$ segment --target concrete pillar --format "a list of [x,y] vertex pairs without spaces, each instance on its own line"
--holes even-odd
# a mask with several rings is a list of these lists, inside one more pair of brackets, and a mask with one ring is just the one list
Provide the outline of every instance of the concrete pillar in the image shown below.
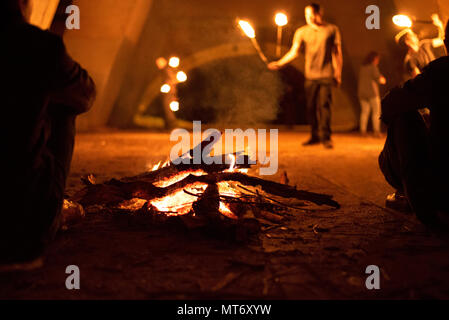
[[33,8],[31,18],[31,24],[39,27],[43,29],[49,29],[52,22],[58,6],[59,4],[59,0],[40,0],[33,2]]
[[106,125],[110,114],[123,80],[125,71],[129,66],[130,60],[151,7],[152,0],[98,0],[94,1],[88,0],[76,0],[72,3],[80,7],[80,30],[67,30],[64,37],[69,52],[73,58],[80,62],[82,66],[88,70],[97,84],[98,95],[92,110],[79,118],[78,128],[82,130],[98,128]]

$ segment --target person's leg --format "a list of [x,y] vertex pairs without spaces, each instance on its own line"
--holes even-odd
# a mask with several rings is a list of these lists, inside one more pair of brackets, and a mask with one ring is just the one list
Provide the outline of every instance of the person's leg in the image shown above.
[[306,79],[305,86],[306,99],[307,107],[308,121],[311,126],[311,133],[310,142],[319,142],[320,140],[319,127],[318,122],[319,116],[317,107],[317,103],[319,91],[319,85],[317,81],[307,80]]
[[370,109],[370,104],[368,100],[360,98],[359,100],[360,102],[361,109],[359,129],[361,134],[365,134],[367,132],[367,128],[368,120]]
[[386,145],[379,158],[379,162],[381,170],[384,174],[387,181],[396,189],[404,192],[413,210],[417,216],[423,223],[430,224],[435,223],[436,203],[434,188],[435,184],[432,175],[431,165],[429,156],[430,154],[427,128],[420,114],[416,110],[397,118],[389,125]]
[[326,82],[320,84],[319,97],[317,102],[318,106],[317,107],[319,111],[319,130],[321,134],[322,141],[325,142],[330,141],[332,132],[331,129],[331,114],[332,92],[332,84]]
[[23,175],[20,170],[27,171],[22,168],[17,168],[17,173],[10,179],[11,187],[8,193],[9,197],[3,207],[5,214],[0,225],[0,263],[2,264],[26,262],[35,259],[41,255],[47,243],[54,235],[57,230],[64,194],[65,184],[69,169],[73,151],[75,127],[75,116],[56,115],[49,118],[42,124],[46,131],[49,138],[45,141],[39,154],[42,154],[42,165]]
[[51,118],[51,133],[47,145],[49,152],[52,156],[53,160],[52,177],[50,177],[49,186],[49,197],[51,204],[51,210],[54,214],[54,217],[51,217],[51,224],[48,235],[49,239],[53,237],[59,228],[59,221],[64,198],[64,194],[66,185],[66,181],[69,173],[73,154],[76,130],[75,125],[76,116],[63,114],[53,114]]
[[375,135],[379,135],[380,133],[380,128],[381,122],[380,124],[381,108],[381,102],[380,97],[375,97],[370,100],[370,103],[372,115],[372,120],[373,130]]

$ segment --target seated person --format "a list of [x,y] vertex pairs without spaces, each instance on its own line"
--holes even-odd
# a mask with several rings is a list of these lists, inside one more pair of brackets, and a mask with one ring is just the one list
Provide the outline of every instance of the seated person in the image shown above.
[[[447,219],[449,212],[449,203],[447,199],[449,191],[449,56],[445,56],[431,62],[419,75],[405,83],[403,87],[394,89],[382,100],[382,119],[388,126],[387,138],[384,149],[379,158],[380,168],[389,184],[393,186],[397,191],[394,195],[388,197],[387,206],[397,208],[401,200],[406,200],[419,219],[428,226],[437,229],[447,229]],[[428,107],[430,111],[430,122],[427,126],[418,110],[424,107]],[[446,29],[445,46],[449,51],[449,23]]]
[[52,238],[57,229],[64,197],[65,184],[71,163],[74,144],[76,116],[89,110],[95,95],[95,86],[88,73],[69,57],[61,38],[27,23],[31,12],[31,0],[1,0],[0,5],[0,32],[3,45],[0,54],[2,77],[1,108],[3,113],[1,131],[2,151],[1,164],[4,188],[1,193],[0,252],[0,264],[8,264],[32,261],[41,256],[46,243]]

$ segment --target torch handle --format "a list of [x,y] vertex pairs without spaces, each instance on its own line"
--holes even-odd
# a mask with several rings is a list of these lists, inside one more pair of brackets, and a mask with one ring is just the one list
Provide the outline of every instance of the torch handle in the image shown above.
[[251,41],[253,45],[258,53],[263,62],[268,65],[268,60],[266,56],[263,53],[256,39],[255,38],[251,38]]
[[415,23],[428,24],[433,24],[433,21],[427,20],[414,20]]

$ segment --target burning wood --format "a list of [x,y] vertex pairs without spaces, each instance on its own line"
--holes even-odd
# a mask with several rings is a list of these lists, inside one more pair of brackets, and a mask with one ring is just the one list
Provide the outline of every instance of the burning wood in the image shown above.
[[[273,223],[281,223],[285,218],[284,213],[288,210],[308,210],[311,204],[339,208],[339,204],[331,196],[297,189],[288,185],[275,182],[248,175],[247,170],[251,167],[248,155],[243,157],[243,165],[236,161],[237,154],[220,156],[233,158],[231,165],[215,164],[184,164],[174,165],[168,162],[154,166],[152,171],[133,177],[129,177],[118,180],[114,179],[102,184],[92,184],[93,179],[85,180],[87,186],[75,195],[72,200],[79,202],[89,212],[89,207],[100,205],[109,208],[147,214],[160,218],[166,217],[180,217],[189,225],[226,225],[232,225],[245,224],[254,227],[254,220],[261,219],[267,220]],[[286,198],[299,200],[300,204],[292,205],[284,203]]]

